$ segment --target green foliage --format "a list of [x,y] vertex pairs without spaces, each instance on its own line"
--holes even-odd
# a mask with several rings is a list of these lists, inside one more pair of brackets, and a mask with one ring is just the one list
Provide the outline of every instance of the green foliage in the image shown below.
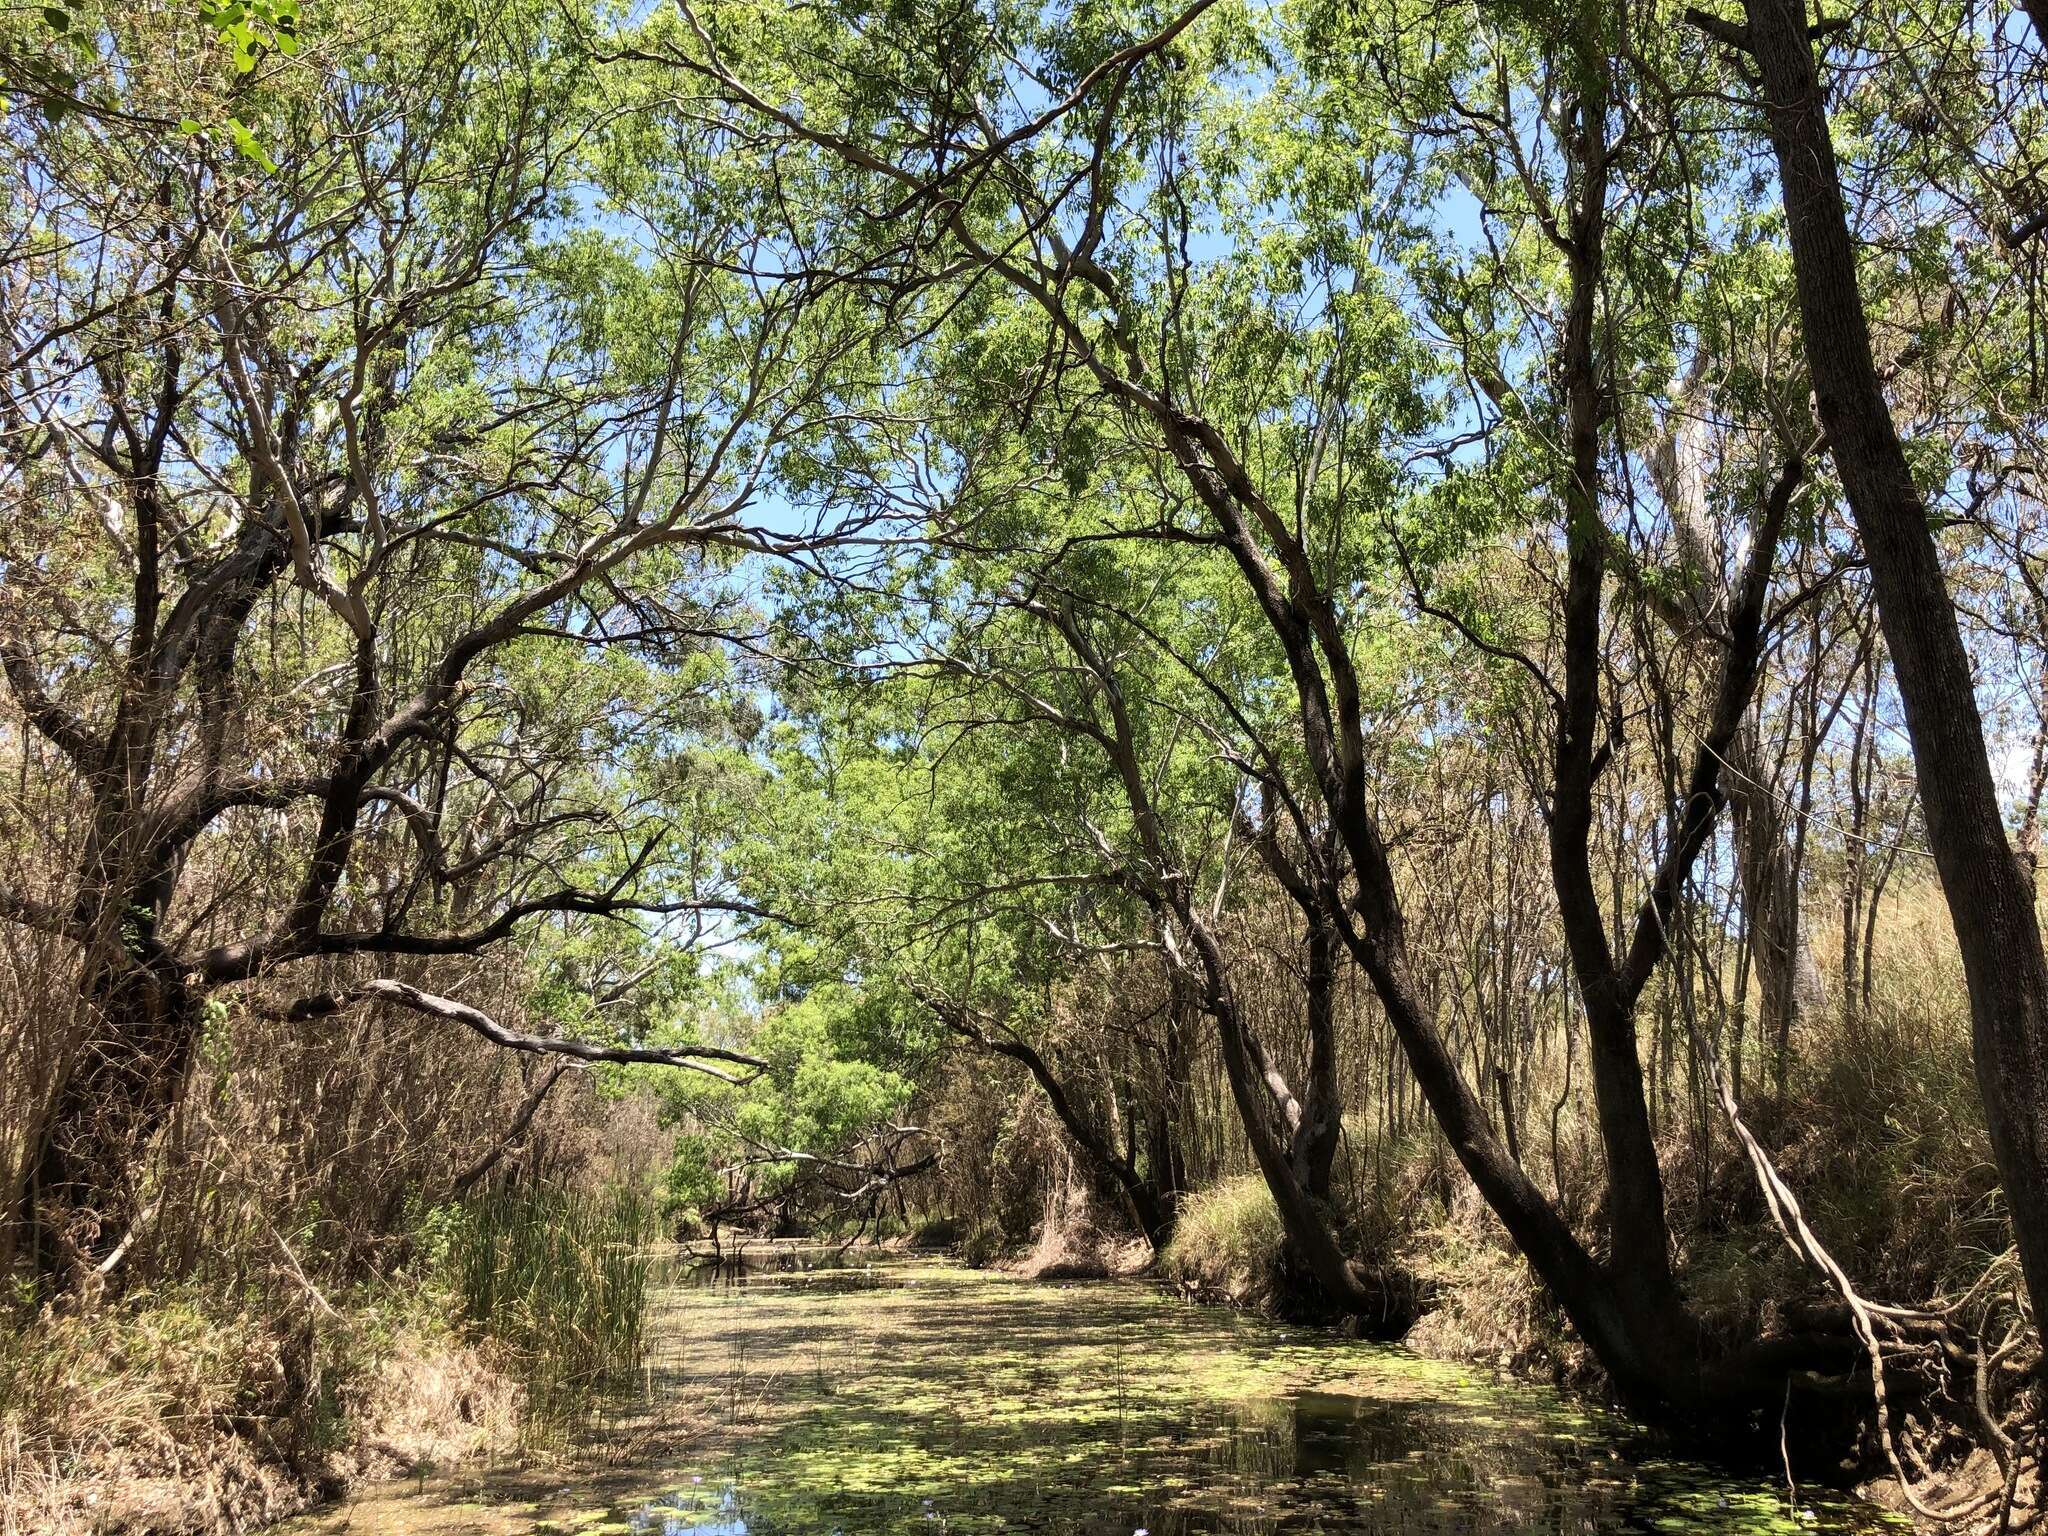
[[201,23],[214,31],[219,40],[231,50],[235,70],[243,75],[252,72],[268,52],[287,58],[295,57],[301,52],[299,7],[296,0],[198,0],[198,13]]

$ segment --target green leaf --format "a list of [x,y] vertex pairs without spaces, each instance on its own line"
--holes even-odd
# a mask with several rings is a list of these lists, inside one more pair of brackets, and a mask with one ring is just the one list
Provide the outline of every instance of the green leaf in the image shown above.
[[237,117],[228,117],[227,123],[237,149],[241,154],[255,162],[267,173],[276,173],[278,166],[249,129]]
[[197,135],[203,132],[203,125],[195,119],[188,117],[180,120],[178,127],[179,132],[186,135]]

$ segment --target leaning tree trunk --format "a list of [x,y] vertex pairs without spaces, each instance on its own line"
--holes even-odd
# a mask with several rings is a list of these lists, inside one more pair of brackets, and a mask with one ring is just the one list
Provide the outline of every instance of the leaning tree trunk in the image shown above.
[[926,997],[926,1004],[946,1027],[985,1050],[1017,1062],[1027,1070],[1074,1147],[1084,1156],[1094,1177],[1126,1202],[1131,1216],[1156,1252],[1171,1239],[1179,1209],[1178,1192],[1162,1180],[1159,1162],[1141,1171],[1133,1147],[1117,1147],[1113,1131],[1104,1129],[1076,1103],[1067,1088],[1043,1056],[1025,1040],[1002,1029],[984,1029],[967,1010],[935,996]]
[[[1294,1154],[1294,1138],[1282,1124],[1254,1043],[1228,986],[1216,984],[1222,975],[1220,947],[1214,956],[1203,956],[1212,980],[1207,1007],[1215,1023],[1225,1073],[1245,1136],[1278,1212],[1288,1248],[1315,1281],[1329,1301],[1355,1317],[1375,1336],[1398,1337],[1412,1320],[1411,1298],[1356,1262],[1346,1253],[1327,1201],[1314,1195],[1303,1177],[1304,1166]],[[1214,945],[1205,932],[1195,934],[1198,948]]]
[[1906,719],[1929,837],[1961,952],[1970,1000],[1976,1072],[2023,1269],[2037,1317],[2048,1307],[2048,957],[2044,957],[2031,878],[2009,846],[1986,747],[1971,670],[1930,527],[1928,508],[1912,477],[1875,365],[1834,150],[1804,11],[1797,0],[1746,0],[1747,27],[1704,19],[1709,31],[1751,52],[1759,68],[1765,117],[1778,164],[1807,358],[1823,428],[1862,541]]

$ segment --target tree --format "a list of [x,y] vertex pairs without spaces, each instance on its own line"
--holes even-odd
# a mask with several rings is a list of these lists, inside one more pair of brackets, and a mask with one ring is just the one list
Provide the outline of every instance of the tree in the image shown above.
[[[1391,842],[1374,805],[1375,759],[1348,602],[1368,565],[1374,499],[1401,436],[1445,423],[1444,408],[1401,371],[1406,316],[1350,250],[1317,264],[1335,242],[1375,242],[1380,226],[1357,221],[1368,190],[1405,171],[1391,145],[1357,144],[1381,98],[1353,74],[1331,87],[1347,135],[1333,153],[1294,139],[1270,158],[1307,157],[1318,173],[1291,274],[1260,250],[1208,272],[1186,252],[1217,228],[1257,251],[1234,209],[1281,193],[1263,185],[1233,204],[1229,171],[1189,157],[1190,123],[1203,111],[1243,135],[1226,88],[1234,38],[1222,25],[1198,32],[1199,5],[1117,42],[1060,48],[1050,106],[993,117],[984,103],[1025,98],[998,61],[1028,48],[1018,39],[983,38],[949,82],[890,75],[823,19],[802,25],[806,57],[843,56],[843,67],[797,75],[782,35],[730,32],[722,14],[686,12],[695,36],[643,51],[705,82],[717,99],[835,162],[864,189],[856,204],[927,209],[946,239],[925,283],[997,279],[1044,319],[1048,365],[1090,383],[1143,457],[1176,476],[1178,497],[1156,536],[1208,545],[1226,557],[1264,623],[1292,692],[1290,742],[1249,744],[1232,760],[1294,836],[1303,890],[1369,979],[1445,1136],[1481,1192],[1627,1396],[1646,1409],[1686,1417],[1777,1400],[1786,1359],[1841,1360],[1846,1337],[1763,1340],[1703,1363],[1698,1328],[1677,1288],[1635,1028],[1636,1004],[1661,961],[1689,873],[1725,802],[1719,770],[1752,696],[1775,549],[1802,472],[1796,452],[1763,481],[1717,679],[1695,709],[1697,744],[1671,791],[1664,841],[1614,949],[1591,866],[1593,787],[1615,746],[1601,740],[1602,609],[1608,563],[1601,462],[1615,370],[1638,359],[1600,353],[1610,174],[1641,176],[1661,148],[1609,136],[1630,11],[1598,11],[1566,46],[1539,29],[1472,30],[1432,39],[1430,80],[1493,79],[1487,47],[1534,51],[1557,168],[1518,170],[1549,252],[1511,270],[1559,296],[1555,350],[1529,423],[1565,445],[1527,478],[1560,509],[1564,568],[1550,771],[1552,872],[1587,1022],[1609,1183],[1607,1257],[1596,1257],[1505,1146],[1419,989]],[[1095,742],[1122,782],[1140,853],[1157,875],[1161,912],[1198,972],[1247,1130],[1262,1118],[1255,1053],[1239,1028],[1228,963],[1152,802],[1131,709],[1110,650],[1062,600],[1031,594],[1014,599],[1061,636],[1096,705],[1053,722]],[[865,126],[879,90],[892,115],[921,125],[912,148],[884,142]],[[1313,348],[1348,328],[1383,362],[1375,371]],[[1289,1176],[1270,1139],[1258,1159],[1279,1195]],[[1269,292],[1296,306],[1296,326],[1259,307]],[[1335,1253],[1317,1272],[1345,1295]],[[1226,339],[1231,324],[1250,327],[1249,345]]]
[[[851,347],[822,284],[778,266],[800,231],[746,206],[770,195],[721,141],[659,171],[626,152],[659,103],[591,99],[574,18],[548,10],[415,9],[324,12],[294,66],[218,84],[202,39],[146,10],[109,16],[99,70],[122,74],[128,114],[10,118],[8,147],[31,191],[7,277],[4,439],[14,507],[0,564],[0,662],[39,766],[77,797],[32,830],[43,851],[0,884],[0,919],[62,939],[77,954],[79,1017],[14,1203],[53,1279],[113,1267],[138,1220],[142,1157],[180,1090],[215,994],[314,979],[313,995],[272,1005],[304,1018],[368,997],[492,1032],[489,1019],[383,970],[480,952],[526,928],[619,923],[684,944],[727,921],[767,915],[730,888],[714,816],[679,825],[707,747],[749,730],[730,554],[798,541],[747,523],[774,458],[797,451]],[[197,82],[222,90],[278,151],[274,173],[217,157],[210,140],[155,133],[145,108]],[[756,1063],[713,1042],[679,1042],[654,1054],[714,1072]],[[611,200],[605,231],[560,222],[577,198]]]
[[1837,25],[1808,26],[1802,9],[1773,0],[1754,0],[1741,24],[1701,11],[1688,12],[1695,24],[1754,63],[1762,113],[1775,155],[1817,413],[1869,562],[1876,602],[1906,713],[1928,831],[1968,978],[1978,1080],[2024,1271],[2037,1311],[2048,1298],[2048,957],[2044,957],[2031,871],[2013,856],[1989,760],[1973,676],[1930,525],[1927,505],[1899,436],[1876,364],[1813,41],[1841,29]]

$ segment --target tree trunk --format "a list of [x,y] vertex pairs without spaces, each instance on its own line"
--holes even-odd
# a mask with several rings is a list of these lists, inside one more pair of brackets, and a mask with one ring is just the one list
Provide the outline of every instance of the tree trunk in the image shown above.
[[1785,1057],[1794,1028],[1801,1019],[1817,1013],[1825,1006],[1824,988],[1803,918],[1799,882],[1785,810],[1769,787],[1755,721],[1746,721],[1729,754],[1727,785],[1737,877],[1747,920],[1745,936],[1761,997],[1760,1028],[1764,1037],[1776,1043],[1781,1091]]
[[1661,1315],[1684,1315],[1670,1266],[1670,1241],[1661,1168],[1647,1099],[1636,1025],[1636,994],[1617,966],[1592,866],[1595,788],[1612,751],[1603,739],[1601,685],[1607,536],[1599,507],[1601,431],[1609,409],[1596,344],[1603,273],[1607,182],[1605,78],[1595,73],[1577,107],[1581,133],[1581,183],[1568,237],[1569,304],[1558,356],[1569,467],[1564,486],[1566,578],[1563,612],[1563,687],[1555,714],[1555,748],[1547,828],[1553,889],[1588,1027],[1588,1061],[1608,1181],[1609,1273],[1622,1302],[1638,1326],[1654,1326]]
[[1186,1155],[1179,1127],[1193,1122],[1190,1068],[1190,1045],[1194,1033],[1190,1016],[1193,1007],[1177,977],[1169,976],[1170,997],[1164,1037],[1160,1091],[1150,1105],[1147,1138],[1147,1175],[1169,1214],[1166,1233],[1169,1237],[1173,1217],[1190,1186]]
[[1326,918],[1313,923],[1308,939],[1306,1009],[1310,1054],[1301,1121],[1295,1128],[1292,1151],[1298,1178],[1312,1201],[1327,1202],[1331,1198],[1334,1161],[1342,1130],[1342,1108],[1337,1072],[1336,1028],[1332,1004],[1341,945],[1334,926]]
[[1929,838],[1961,950],[1970,998],[1976,1072],[2035,1315],[2048,1305],[2048,958],[2044,958],[2031,881],[2009,846],[1983,735],[1970,666],[1929,525],[1928,509],[1912,478],[1876,368],[1830,132],[1803,8],[1792,0],[1747,0],[1746,42],[1760,68],[1764,114],[1778,163],[1808,363],[1823,428],[1863,544],[1912,744]]
[[[1824,1007],[1824,986],[1802,915],[1799,885],[1786,809],[1772,790],[1755,717],[1746,720],[1728,751],[1724,786],[1730,805],[1736,871],[1746,918],[1745,937],[1762,996],[1761,1027],[1766,1039],[1785,1040],[1800,1017]],[[1714,624],[1729,611],[1736,598],[1726,571],[1727,550],[1709,506],[1710,413],[1694,404],[1698,370],[1674,386],[1674,406],[1665,429],[1648,454],[1649,468],[1672,525],[1679,561],[1677,597],[1649,601],[1682,643],[1702,656],[1702,665],[1711,673]]]
[[166,975],[121,954],[95,967],[83,989],[89,1018],[85,1036],[54,1098],[30,1172],[26,1214],[38,1270],[52,1291],[77,1290],[128,1243],[137,1219],[142,1162],[178,1098],[196,1050],[202,1019],[200,1001],[176,975]]
[[1017,1036],[983,1030],[963,1009],[939,1000],[927,998],[927,1004],[946,1026],[984,1049],[1018,1062],[1028,1071],[1072,1143],[1088,1161],[1097,1176],[1123,1197],[1133,1218],[1156,1252],[1170,1240],[1178,1215],[1178,1194],[1161,1186],[1158,1166],[1139,1172],[1133,1147],[1120,1152],[1112,1143],[1113,1130],[1107,1135],[1080,1109],[1042,1054]]
[[1207,1007],[1216,1025],[1226,1075],[1247,1141],[1278,1211],[1289,1247],[1332,1303],[1361,1320],[1375,1336],[1398,1337],[1413,1319],[1408,1298],[1352,1260],[1344,1251],[1327,1201],[1314,1196],[1302,1178],[1302,1169],[1276,1123],[1274,1100],[1226,977],[1221,951],[1207,931],[1189,924],[1212,985]]

